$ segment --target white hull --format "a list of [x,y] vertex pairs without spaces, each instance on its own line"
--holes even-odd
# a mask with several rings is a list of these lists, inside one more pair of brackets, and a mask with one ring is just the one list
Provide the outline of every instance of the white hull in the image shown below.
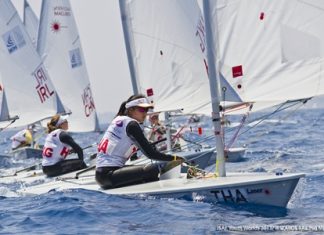
[[[244,160],[244,156],[247,149],[248,148],[240,147],[236,147],[234,148],[230,148],[227,153],[226,162],[231,162],[231,163],[243,161]],[[217,152],[215,151],[213,155],[211,157],[208,163],[208,166],[214,164],[215,164],[216,160]]]
[[19,158],[36,158],[41,159],[42,157],[42,149],[37,149],[30,147],[24,147],[17,149],[9,153],[14,157]]
[[306,176],[303,174],[290,174],[278,175],[263,173],[236,173],[230,174],[226,177],[209,178],[199,179],[186,179],[186,175],[182,174],[181,178],[170,179],[113,189],[108,190],[104,190],[99,187],[95,181],[94,175],[94,171],[86,173],[78,179],[74,179],[73,174],[68,177],[63,177],[59,178],[55,181],[23,189],[18,192],[24,195],[39,195],[54,190],[62,190],[83,188],[82,189],[98,191],[108,194],[117,195],[137,196],[148,195],[164,198],[188,198],[194,200],[200,200],[215,203],[221,202],[230,203],[237,203],[242,204],[247,203],[285,207],[291,197],[300,178]]
[[13,172],[9,174],[0,176],[1,183],[6,184],[21,183],[19,184],[27,185],[34,184],[34,182],[41,183],[52,180],[51,178],[47,178],[43,173],[42,170],[35,170],[31,171],[27,171],[19,173],[15,176]]

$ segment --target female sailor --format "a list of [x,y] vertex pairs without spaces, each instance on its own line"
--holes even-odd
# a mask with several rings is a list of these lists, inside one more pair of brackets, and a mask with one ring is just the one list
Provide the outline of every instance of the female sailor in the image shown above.
[[[83,150],[66,131],[68,130],[68,122],[65,116],[55,115],[47,124],[48,130],[48,134],[46,138],[42,153],[43,159],[42,164],[43,172],[48,176],[56,176],[70,172],[82,169],[87,167],[83,159]],[[78,159],[74,159],[64,160],[72,151],[78,154]]]
[[27,127],[27,128],[23,130],[20,131],[10,138],[12,141],[11,147],[13,151],[14,150],[24,147],[33,145],[32,144],[33,140],[33,134],[32,125],[28,126]]
[[125,166],[125,164],[128,159],[138,148],[149,158],[161,161],[168,161],[177,160],[180,164],[185,160],[180,157],[161,153],[154,149],[144,135],[141,125],[144,121],[147,115],[148,109],[154,107],[152,103],[150,103],[144,95],[133,95],[126,101],[121,104],[119,111],[117,115],[110,124],[98,146],[98,151],[96,167],[96,181],[104,189],[120,187],[140,183],[155,181],[159,179],[160,170],[163,170],[161,166],[166,164],[156,164],[152,163],[145,165],[133,165]]

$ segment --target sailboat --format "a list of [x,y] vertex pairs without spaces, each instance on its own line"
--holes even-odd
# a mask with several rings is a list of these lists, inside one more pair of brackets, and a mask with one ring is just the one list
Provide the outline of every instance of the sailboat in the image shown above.
[[[196,25],[192,24],[192,19],[186,17],[186,12],[177,12],[178,8],[172,8],[172,3],[156,2],[137,2],[131,7],[129,1],[119,1],[126,49],[130,71],[134,95],[139,93],[147,95],[150,101],[155,103],[155,110],[165,114],[165,121],[168,153],[174,151],[171,147],[171,115],[177,115],[184,110],[189,113],[198,110],[201,106],[208,105],[210,98],[204,94],[209,92],[208,80],[205,67],[201,66],[203,62],[203,58],[200,47],[197,41],[196,37],[189,37],[197,32]],[[181,151],[175,149],[175,154],[180,155],[201,168],[205,168],[214,150],[213,148],[189,150],[183,145]],[[159,30],[156,30],[156,15],[152,21],[143,23],[146,19],[153,18],[152,13],[159,9],[164,12],[168,12],[169,20],[167,21],[159,20]],[[193,5],[188,4],[187,9],[196,21],[200,23],[201,15],[200,10]],[[177,22],[177,28],[170,27],[170,22]],[[142,3],[144,8],[147,11],[141,12]],[[179,5],[178,1],[175,5]]]
[[[213,10],[212,19],[208,20],[212,26],[214,38],[214,59],[219,63],[218,67],[219,73],[215,73],[219,76],[219,97],[226,113],[241,114],[248,111],[253,112],[277,105],[282,105],[295,103],[305,103],[314,96],[321,95],[323,91],[319,69],[321,65],[321,52],[320,47],[322,35],[316,24],[322,20],[319,13],[322,5],[315,1],[274,1],[270,2],[264,1],[216,1],[209,4]],[[286,15],[287,9],[295,9]],[[306,29],[310,24],[312,28]],[[303,17],[298,17],[299,12]]]
[[49,73],[55,86],[56,90],[64,103],[70,108],[72,112],[69,118],[70,122],[69,131],[74,132],[99,131],[99,126],[94,99],[87,72],[85,59],[83,55],[80,39],[73,13],[69,0],[43,0],[42,4],[39,29],[38,35],[37,50],[43,59],[45,66]]
[[[65,107],[62,104],[49,77],[40,57],[36,51],[32,43],[16,10],[10,1],[5,0],[0,2],[0,32],[1,36],[0,51],[0,63],[1,89],[2,101],[0,115],[4,127],[8,126],[5,121],[9,121],[10,127],[19,127],[26,126],[37,121],[49,118],[57,113],[66,113]],[[28,147],[20,150],[23,151],[28,151]]]
[[[72,112],[69,118],[70,123],[69,131],[75,132],[94,131],[100,130],[94,101],[86,68],[85,60],[83,56],[80,39],[70,3],[68,0],[49,1],[45,0],[42,3],[37,49],[39,53],[42,57],[46,68],[53,79],[56,91],[60,94],[64,103],[68,105]],[[28,177],[30,172],[26,171],[26,174],[13,175],[11,179],[23,182],[30,179]],[[34,174],[39,175],[38,179],[44,179],[45,177],[41,170]],[[11,181],[10,177],[6,177],[6,181]],[[31,180],[37,180],[34,176]]]
[[[318,46],[322,44],[323,37],[320,28],[324,21],[322,13],[323,3],[316,1],[253,1],[257,7],[251,7],[251,1],[215,1],[204,0],[204,5],[206,45],[208,52],[208,69],[213,111],[212,116],[215,126],[215,131],[217,142],[217,153],[216,176],[188,179],[182,174],[170,179],[166,179],[155,182],[107,190],[100,189],[94,179],[93,172],[86,173],[78,179],[74,177],[63,177],[53,182],[20,190],[24,194],[38,194],[45,193],[51,190],[60,190],[78,188],[100,191],[104,193],[118,195],[153,195],[158,197],[175,198],[191,197],[213,202],[248,203],[285,207],[293,193],[298,182],[306,174],[300,173],[226,173],[222,139],[220,135],[220,121],[216,78],[222,70],[227,57],[220,52],[231,47],[221,49],[216,36],[220,37],[225,32],[233,40],[232,46],[238,45],[240,41],[240,35],[235,34],[236,30],[250,29],[250,27],[258,27],[257,21],[263,25],[259,27],[260,32],[250,33],[250,40],[244,42],[247,48],[261,49],[260,55],[262,55],[264,47],[270,46],[272,50],[266,50],[272,58],[264,60],[268,64],[261,67],[253,67],[259,71],[261,83],[270,83],[268,87],[275,89],[277,93],[284,91],[280,97],[269,96],[264,91],[262,97],[274,103],[285,100],[310,97],[324,93],[323,78],[321,67],[323,60],[322,52]],[[138,9],[140,13],[150,12],[152,18],[161,19],[159,13],[163,15],[162,19],[169,19],[168,11],[160,7],[153,12],[154,5],[147,1],[145,5],[141,5],[142,1],[130,1],[126,3],[130,9]],[[285,51],[282,47],[294,47],[291,38],[286,33],[293,35],[304,35],[299,39],[299,47],[310,40],[318,50],[313,50],[309,57],[303,57],[311,52],[303,49]],[[196,5],[195,1],[177,1],[163,1],[163,3],[178,11],[179,16],[181,11],[185,12],[184,16],[193,18],[188,9],[188,5]],[[239,74],[238,87],[245,88],[245,84],[254,83],[246,80],[250,77],[241,68],[237,69],[230,69],[235,75]],[[233,25],[224,32],[218,30],[222,28],[222,17],[228,17]],[[281,53],[295,59],[295,61],[275,60],[273,53],[277,55]],[[236,24],[244,24],[246,18],[246,23],[250,17],[254,23],[248,27],[236,27]],[[245,14],[249,9],[259,11],[263,14]],[[159,29],[158,21],[153,24],[157,32]],[[283,77],[289,80],[288,87],[282,85],[287,82]],[[288,31],[282,32],[282,27],[288,27]],[[291,43],[283,43],[289,38]],[[269,42],[264,45],[259,46],[259,43]],[[265,25],[263,20],[270,18]],[[292,91],[298,87],[298,93]],[[277,80],[277,86],[272,80]],[[257,58],[258,52],[253,54]],[[247,62],[254,62],[248,58]],[[153,22],[148,19],[144,22]],[[270,21],[272,15],[275,19]],[[255,91],[261,95],[263,92]],[[267,39],[262,39],[265,34]],[[243,16],[241,20],[236,19]],[[195,34],[187,36],[194,37]],[[261,59],[255,61],[259,63]],[[291,84],[293,78],[295,82]]]
[[[168,4],[156,2],[152,3],[144,3],[150,5],[142,9],[149,9],[145,12],[141,12],[140,3],[135,3],[133,8],[128,6],[132,5],[126,2],[120,1],[120,5],[125,42],[132,83],[133,90],[135,94],[139,93],[146,94],[156,105],[155,110],[165,113],[165,117],[166,127],[170,126],[171,120],[171,116],[179,115],[180,112],[189,113],[200,113],[210,115],[211,106],[210,102],[208,76],[206,72],[207,62],[205,58],[206,49],[203,39],[204,22],[201,13],[196,4],[191,5],[184,3],[182,7],[186,7],[197,23],[193,24],[191,19],[186,12],[180,12],[181,16],[179,16],[178,8],[171,9]],[[151,18],[156,6],[168,13],[169,20],[160,20],[155,17],[152,21],[143,23],[146,19]],[[234,161],[242,156],[246,149],[244,148],[236,148],[229,151],[230,159]],[[167,128],[168,148],[170,150],[171,135]],[[178,27],[170,28],[170,22],[176,22]],[[156,30],[155,22],[159,22],[159,30]],[[208,165],[199,165],[203,168]],[[196,37],[190,37],[193,33]]]

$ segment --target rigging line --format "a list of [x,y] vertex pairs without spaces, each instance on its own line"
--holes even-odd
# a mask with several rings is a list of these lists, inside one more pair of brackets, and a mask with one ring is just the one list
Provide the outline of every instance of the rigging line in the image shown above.
[[[293,103],[290,105],[285,107],[285,105],[291,103],[291,101],[287,101],[287,102],[282,103],[277,109],[270,113],[262,116],[258,118],[256,118],[248,122],[248,124],[250,124],[254,122],[258,121],[257,123],[247,130],[240,134],[240,135],[244,133],[249,131],[251,129],[258,125],[263,121],[273,115],[277,113],[278,112],[285,110],[292,107],[293,106],[298,104],[300,103]],[[236,127],[232,127],[231,129],[230,127],[228,131],[232,131],[236,129]],[[301,100],[297,101],[300,102],[300,101]]]
[[[239,135],[240,130],[241,130],[245,123],[253,106],[254,105],[249,105],[249,109],[246,114],[242,117],[240,124],[238,128],[236,128],[236,130],[234,134],[227,144],[226,146],[225,141],[225,130],[226,130],[224,125],[222,125],[223,138],[223,142],[225,147],[225,149],[229,149],[234,143],[237,139]],[[223,104],[226,108],[226,93],[227,89],[224,85],[224,87],[222,87],[223,100]],[[225,113],[225,109],[224,107],[224,111],[222,113],[222,117],[224,121],[222,122],[226,123],[227,119],[226,121]],[[228,131],[229,133],[232,131]]]
[[0,132],[4,130],[10,126],[12,124],[18,119],[20,118],[17,116],[14,117],[14,118],[9,124],[2,128],[0,128]]
[[[252,129],[253,128],[254,128],[268,118],[278,112],[287,109],[285,108],[286,109],[281,109],[284,105],[286,103],[281,104],[275,111],[274,111],[266,115],[262,116],[260,117],[262,118],[251,120],[253,121],[248,122],[248,124],[252,123],[256,121],[258,122],[257,123],[253,125],[249,128],[237,136],[241,136],[241,135],[246,133]],[[260,121],[257,121],[258,119]]]
[[[256,121],[259,120],[256,124],[249,128],[245,131],[239,134],[237,134],[236,138],[237,138],[243,134],[244,134],[261,123],[263,121],[276,113],[287,109],[299,104],[303,105],[304,104],[310,99],[308,98],[309,99],[300,100],[297,102],[288,101],[283,103],[275,110],[271,113],[266,115],[264,115],[259,118],[249,121],[248,124]],[[182,145],[181,148],[185,150],[185,149],[189,149],[191,144],[195,144],[199,146],[203,143],[214,138],[214,135],[209,135],[211,136],[205,136],[207,137],[200,139],[202,140],[194,141],[190,140],[190,143],[187,139],[183,139],[188,142],[188,144]],[[237,127],[232,127],[234,128],[229,128],[227,131],[227,133],[237,130]],[[292,113],[288,115],[284,118],[288,118],[288,116],[292,115]],[[296,107],[296,110],[302,106],[298,107]],[[287,106],[284,106],[288,104],[291,104]],[[301,101],[302,103],[302,104],[300,103]],[[169,152],[171,151],[166,151]]]
[[[234,143],[238,137],[239,136],[239,132],[242,128],[243,127],[245,122],[249,115],[248,113],[244,115],[239,126],[233,136],[229,142],[225,147],[225,149],[229,149]],[[224,142],[225,144],[225,139]]]
[[[292,107],[299,104],[302,105],[295,108],[296,111],[310,99],[306,99],[302,101],[298,101],[298,103],[292,103],[292,104],[285,107],[285,105],[291,103],[291,101],[288,101],[280,105],[276,110],[269,114],[265,115],[260,118],[249,121],[248,124],[254,122],[258,120],[260,120],[260,121],[245,131],[240,134],[235,138],[237,138],[243,134],[244,134],[261,123],[263,121],[276,113]],[[197,144],[197,145],[206,141],[210,140],[214,138],[214,135],[210,135],[198,141],[191,141],[193,142]],[[234,127],[227,130],[227,133],[229,133],[237,129],[237,127]],[[289,117],[288,116],[292,115],[294,111],[293,111],[289,113],[285,119]],[[190,145],[190,143],[186,145],[183,146],[185,147]],[[284,120],[283,118],[282,120]],[[301,102],[303,103],[300,103]]]
[[[188,144],[182,145],[181,148],[184,149],[189,149],[191,144],[194,144],[198,146],[201,146],[201,144],[209,140],[212,140],[214,137],[214,135],[211,135],[207,136],[197,141],[189,140],[186,139],[182,137],[187,143],[188,141]],[[237,129],[237,127],[234,127],[227,131],[228,133],[229,131],[229,133]]]
[[[268,115],[268,117],[269,117],[280,111],[290,108],[294,106],[298,105],[300,106],[295,107],[295,109],[290,112],[285,116],[279,120],[279,122],[273,124],[273,126],[275,126],[279,125],[281,121],[286,119],[292,115],[293,114],[306,103],[309,99],[306,99],[302,101],[297,102],[299,103],[294,103],[284,108],[275,110],[274,112]],[[266,119],[264,118],[265,119],[261,120],[253,126],[240,134],[239,137],[242,134],[247,133],[245,132],[249,131],[257,125],[261,123],[261,122]],[[261,136],[267,133],[265,132],[259,134],[252,140],[245,144],[248,144],[254,141],[260,137]],[[289,101],[286,102],[280,106],[283,106],[285,104],[290,103]],[[267,117],[266,115],[265,117]]]

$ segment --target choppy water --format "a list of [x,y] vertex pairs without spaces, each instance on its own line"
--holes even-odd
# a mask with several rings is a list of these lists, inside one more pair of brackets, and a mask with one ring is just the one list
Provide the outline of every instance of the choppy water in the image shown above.
[[[174,199],[138,198],[130,198],[115,196],[111,196],[98,192],[82,190],[73,190],[65,192],[55,192],[33,197],[11,197],[20,184],[7,185],[0,182],[0,234],[24,234],[28,233],[67,234],[114,234],[118,233],[137,234],[211,234],[219,233],[234,234],[244,234],[244,230],[253,230],[274,231],[278,233],[287,234],[287,229],[292,234],[311,234],[318,229],[324,232],[324,136],[323,128],[324,122],[324,110],[301,110],[282,122],[277,122],[280,117],[274,117],[271,121],[253,128],[249,133],[240,136],[238,145],[247,144],[246,161],[227,164],[227,171],[264,172],[303,172],[307,174],[306,178],[301,181],[287,208],[264,207],[258,206],[237,206],[221,204],[213,204]],[[101,135],[97,134],[76,134],[75,138],[83,147],[98,140]],[[14,168],[31,165],[31,161],[14,161],[1,159],[2,173],[9,170],[3,168]],[[8,138],[12,133],[3,131],[0,135],[0,152],[4,152],[9,146]]]

